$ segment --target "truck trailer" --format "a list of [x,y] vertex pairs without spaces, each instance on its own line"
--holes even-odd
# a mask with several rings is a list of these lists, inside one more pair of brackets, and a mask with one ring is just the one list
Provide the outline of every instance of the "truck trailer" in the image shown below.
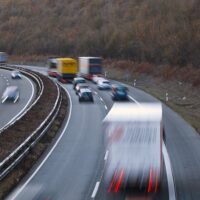
[[0,65],[3,65],[7,63],[8,56],[7,55],[5,52],[0,52]]
[[93,75],[97,75],[101,76],[102,74],[102,58],[100,57],[79,57],[79,71],[82,76],[90,80],[92,80]]
[[76,75],[77,73],[77,61],[75,59],[69,58],[58,58],[56,59],[57,63],[57,79],[62,82],[71,82]]
[[105,166],[104,179],[108,192],[118,192],[121,188],[128,187],[139,188],[139,190],[144,191],[148,193],[157,192],[161,179],[163,165],[162,150],[163,131],[162,128],[162,107],[160,103],[145,103],[138,105],[134,103],[115,103],[103,121],[103,131],[105,142],[106,151],[108,152],[108,157]]

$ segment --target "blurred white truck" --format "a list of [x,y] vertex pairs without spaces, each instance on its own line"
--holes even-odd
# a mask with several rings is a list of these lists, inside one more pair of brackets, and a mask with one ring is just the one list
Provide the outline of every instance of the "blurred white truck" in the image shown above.
[[79,63],[78,61],[79,68],[79,72],[81,75],[82,76],[90,80],[92,80],[92,79],[94,75],[97,76],[101,76],[102,74],[102,58],[100,57],[79,57]]
[[162,124],[162,105],[159,103],[145,103],[138,105],[134,103],[115,103],[103,121],[103,126],[106,148],[108,155],[105,167],[104,178],[108,191],[109,192],[118,192],[121,187],[136,187],[149,193],[156,192],[160,183],[162,171],[162,140],[163,135]]

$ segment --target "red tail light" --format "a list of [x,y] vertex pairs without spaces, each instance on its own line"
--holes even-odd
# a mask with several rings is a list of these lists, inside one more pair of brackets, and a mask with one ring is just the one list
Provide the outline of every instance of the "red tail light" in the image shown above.
[[152,181],[153,171],[151,167],[149,176],[148,189],[148,193],[150,193],[152,189]]
[[122,181],[124,170],[122,169],[121,168],[120,172],[117,183],[116,183],[114,191],[115,192],[117,193],[118,192]]
[[117,175],[116,170],[115,172],[109,186],[108,191],[109,192],[111,192],[113,186],[116,178],[116,173]]

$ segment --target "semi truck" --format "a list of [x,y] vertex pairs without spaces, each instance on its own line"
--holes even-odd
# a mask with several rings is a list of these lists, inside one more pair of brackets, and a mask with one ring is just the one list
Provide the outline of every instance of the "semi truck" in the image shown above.
[[58,58],[56,59],[57,63],[57,79],[61,82],[70,82],[72,81],[75,76],[76,78],[77,70],[77,61],[75,59],[69,58]]
[[0,65],[3,65],[7,63],[8,56],[7,55],[5,52],[0,52]]
[[162,107],[160,103],[145,103],[138,105],[134,103],[115,103],[103,121],[103,131],[105,142],[105,147],[108,154],[106,164],[105,163],[104,179],[108,192],[118,192],[120,188],[129,187],[135,187],[147,193],[157,192],[161,181],[163,164],[162,151],[163,130],[162,121]]
[[82,76],[90,80],[92,80],[94,74],[95,75],[101,76],[102,74],[102,58],[100,57],[79,57],[79,71]]
[[57,67],[57,59],[56,58],[52,58],[48,60],[48,74],[51,78],[52,77],[56,78],[58,74]]

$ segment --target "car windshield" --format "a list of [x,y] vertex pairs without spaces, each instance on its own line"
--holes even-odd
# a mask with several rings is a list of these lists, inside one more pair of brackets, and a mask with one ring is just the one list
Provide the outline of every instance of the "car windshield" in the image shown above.
[[91,92],[83,92],[82,95],[84,97],[91,97],[92,96]]
[[106,84],[110,84],[110,82],[108,81],[104,81],[101,83]]
[[126,89],[127,88],[123,87],[120,86],[116,88],[116,91],[123,92],[127,91],[126,90]]
[[83,83],[87,82],[83,79],[75,81],[78,83]]

